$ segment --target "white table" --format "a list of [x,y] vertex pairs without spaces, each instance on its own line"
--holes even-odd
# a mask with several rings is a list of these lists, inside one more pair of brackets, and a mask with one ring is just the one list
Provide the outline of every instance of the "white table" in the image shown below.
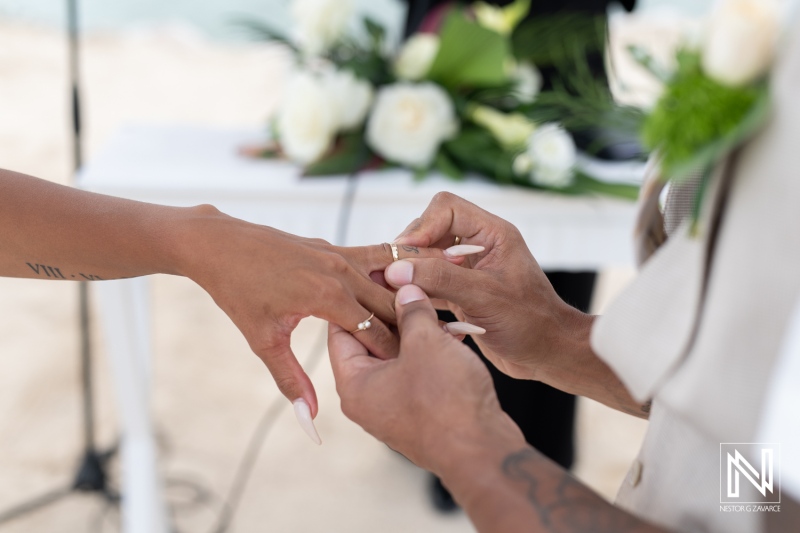
[[[81,173],[77,180],[82,189],[143,201],[180,206],[210,203],[233,216],[304,236],[335,240],[336,222],[347,185],[347,177],[301,178],[298,168],[285,162],[247,159],[236,155],[240,146],[264,139],[261,131],[207,129],[196,127],[154,126],[138,125],[122,129],[107,146]],[[347,234],[347,245],[372,244],[389,241],[424,210],[434,193],[444,190],[453,192],[516,224],[544,270],[590,270],[634,264],[630,237],[635,211],[634,203],[604,198],[570,198],[511,187],[501,187],[476,178],[458,182],[437,176],[415,183],[407,171],[391,170],[360,175]],[[93,284],[99,303],[123,426],[123,529],[128,533],[166,533],[168,529],[157,466],[157,455],[149,404],[151,347],[147,278]],[[603,167],[613,174],[637,175],[642,171],[640,165]]]

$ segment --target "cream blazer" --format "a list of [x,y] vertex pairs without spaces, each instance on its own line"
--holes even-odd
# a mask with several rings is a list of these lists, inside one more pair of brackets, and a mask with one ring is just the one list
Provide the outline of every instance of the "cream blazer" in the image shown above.
[[[768,380],[794,305],[800,297],[800,26],[796,25],[776,64],[773,76],[773,114],[762,131],[715,172],[696,237],[689,235],[688,224],[681,225],[644,265],[638,277],[597,322],[591,336],[594,350],[619,376],[637,400],[653,400],[649,428],[641,450],[618,495],[618,504],[638,515],[676,531],[735,533],[760,531],[762,517],[755,513],[727,513],[720,511],[720,443],[754,442]],[[800,454],[800,450],[785,450],[781,453]]]

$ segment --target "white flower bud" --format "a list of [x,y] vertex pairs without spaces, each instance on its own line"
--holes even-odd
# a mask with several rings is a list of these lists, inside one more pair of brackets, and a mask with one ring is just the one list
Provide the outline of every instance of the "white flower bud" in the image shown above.
[[528,139],[534,131],[536,125],[526,117],[518,113],[507,114],[487,106],[477,105],[471,108],[470,119],[477,124],[486,128],[503,148],[511,149],[524,147]]
[[296,38],[306,55],[315,56],[322,54],[344,34],[349,20],[354,11],[354,5],[353,0],[292,0],[290,11],[295,27]]
[[757,79],[768,71],[775,55],[777,39],[780,31],[779,6],[774,0],[722,0],[712,13],[702,49],[702,66],[707,75],[722,84],[736,86],[747,84]]
[[402,80],[416,81],[425,77],[428,73],[439,51],[440,41],[437,35],[426,33],[419,33],[412,36],[405,42],[398,55],[395,61],[394,68],[395,75]]

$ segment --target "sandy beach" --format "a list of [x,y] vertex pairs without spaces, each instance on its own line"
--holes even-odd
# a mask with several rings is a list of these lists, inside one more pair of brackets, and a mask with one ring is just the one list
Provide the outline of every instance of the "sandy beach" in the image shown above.
[[[187,499],[186,482],[206,488],[212,495],[203,505],[176,507],[175,515],[180,531],[207,531],[219,509],[218,496],[226,493],[246,442],[268,404],[279,394],[270,377],[230,321],[201,289],[182,278],[158,276],[153,280],[154,338],[154,411],[161,438],[162,467],[171,503]],[[341,414],[328,361],[323,356],[313,375],[322,407],[316,423],[325,445],[316,448],[298,427],[290,410],[286,408],[264,444],[232,531],[462,532],[473,531],[463,513],[445,516],[434,513],[426,494],[426,474],[367,435]],[[279,48],[256,44],[212,44],[190,30],[178,27],[147,31],[90,34],[84,42],[86,154],[90,160],[119,126],[132,122],[198,124],[214,126],[252,126],[262,124],[279,97],[286,70],[285,56]],[[0,508],[71,481],[81,443],[78,387],[76,285],[0,278]],[[71,180],[65,36],[57,32],[0,20],[0,166],[65,184]],[[646,424],[582,399],[578,427],[579,456],[576,475],[611,500],[642,440]],[[0,529],[3,533],[117,531],[115,512],[105,513],[105,503],[87,496],[74,496],[44,511]],[[106,447],[118,439],[116,413],[100,335],[93,339],[97,354],[96,378],[100,443]],[[292,340],[300,361],[310,358],[324,325],[314,318],[303,322]],[[594,304],[598,313],[633,275],[627,270],[604,273]]]

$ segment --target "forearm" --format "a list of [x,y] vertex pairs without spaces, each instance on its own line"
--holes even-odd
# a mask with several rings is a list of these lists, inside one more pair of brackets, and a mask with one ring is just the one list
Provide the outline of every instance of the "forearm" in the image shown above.
[[187,221],[191,219],[193,210],[147,204],[80,191],[9,171],[0,170],[0,276],[86,281],[132,277],[156,273],[178,274],[180,270],[180,234]]
[[494,433],[484,445],[452,455],[439,474],[458,502],[462,505],[479,532],[484,533],[547,532],[572,533],[622,533],[627,532],[654,533],[663,530],[646,523],[607,502],[539,452],[525,444],[521,437],[503,431]]
[[643,404],[632,398],[624,385],[612,370],[597,355],[591,347],[590,336],[595,317],[570,308],[558,320],[559,324],[556,329],[558,336],[554,355],[537,364],[532,371],[532,378],[569,393],[590,398],[618,410],[637,417],[648,418],[650,410],[649,402]]

